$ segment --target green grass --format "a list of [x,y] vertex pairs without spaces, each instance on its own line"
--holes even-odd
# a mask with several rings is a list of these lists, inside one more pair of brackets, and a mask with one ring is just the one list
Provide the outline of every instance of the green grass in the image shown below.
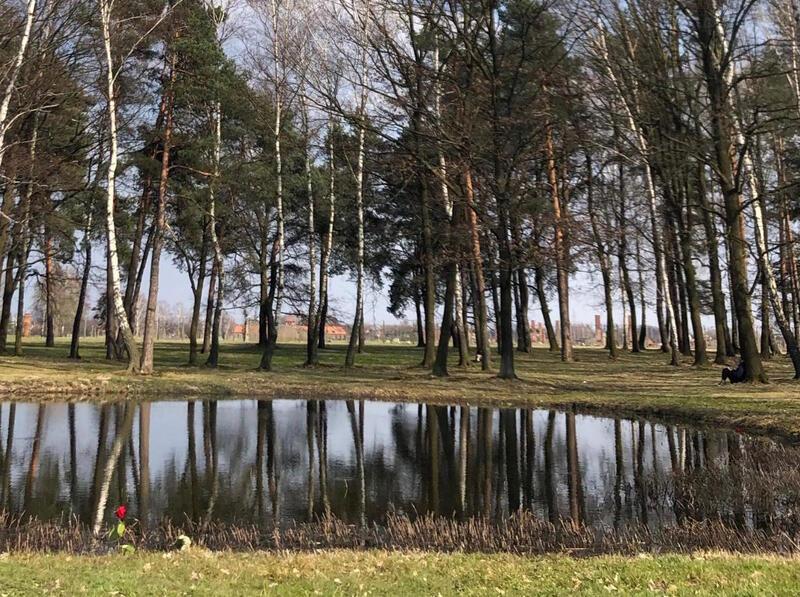
[[121,363],[105,361],[101,343],[84,341],[80,362],[66,360],[67,341],[59,341],[55,348],[45,348],[37,337],[26,344],[24,358],[0,357],[0,396],[26,399],[81,398],[127,396],[162,399],[198,395],[265,397],[302,397],[400,400],[504,405],[553,406],[577,405],[581,408],[666,418],[688,418],[692,421],[800,438],[800,396],[788,359],[779,356],[766,364],[772,383],[765,385],[718,386],[719,367],[693,368],[688,360],[679,368],[669,367],[666,356],[654,350],[637,356],[626,352],[614,362],[600,349],[577,349],[575,363],[561,364],[558,355],[538,347],[531,355],[516,353],[518,381],[503,381],[475,366],[459,370],[452,360],[450,378],[433,378],[428,371],[417,366],[421,358],[421,349],[395,345],[368,345],[364,354],[357,356],[357,366],[349,371],[343,367],[345,345],[336,345],[322,352],[320,366],[311,370],[302,366],[305,347],[296,343],[278,346],[272,373],[258,372],[259,348],[239,343],[223,344],[220,369],[186,366],[187,345],[173,341],[157,344],[155,376],[128,376]]
[[187,553],[142,553],[126,556],[10,555],[0,560],[0,593],[11,595],[59,594],[149,595],[158,594],[231,595],[253,594],[278,595],[438,595],[465,594],[469,595],[594,594],[722,594],[755,595],[794,594],[800,583],[800,560],[775,557],[747,557],[719,554],[627,558],[611,556],[576,559],[565,555],[532,557],[502,555],[424,554],[420,553],[329,551],[314,554],[218,553],[196,551]]

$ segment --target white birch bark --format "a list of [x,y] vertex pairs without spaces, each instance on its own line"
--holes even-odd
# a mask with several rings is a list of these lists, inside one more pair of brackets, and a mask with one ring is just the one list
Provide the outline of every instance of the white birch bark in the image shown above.
[[217,100],[214,105],[213,116],[214,135],[213,152],[213,161],[212,178],[209,185],[209,214],[211,238],[215,261],[217,268],[217,295],[214,307],[214,316],[212,332],[212,344],[208,360],[210,365],[215,365],[218,357],[222,302],[224,297],[224,279],[223,256],[221,246],[217,232],[216,195],[215,188],[220,175],[221,135],[221,103]]
[[285,247],[284,224],[281,137],[282,115],[283,110],[281,93],[282,57],[282,48],[280,42],[278,11],[277,0],[270,0],[273,35],[273,45],[275,97],[275,114],[274,127],[275,137],[274,148],[275,152],[276,194],[276,218],[278,251],[277,260],[278,278],[275,305],[275,327],[279,326],[279,322],[284,286],[284,253]]
[[[455,326],[458,334],[467,334],[467,327],[464,318],[461,268],[461,264],[458,260],[455,265],[455,271],[456,283],[454,288],[455,310]],[[449,188],[447,182],[447,165],[445,156],[440,144],[437,140],[438,165],[442,196],[446,213],[452,224],[454,206],[449,194]],[[441,126],[441,85],[438,74],[440,66],[440,52],[437,40],[434,50],[434,71],[436,75],[434,101],[434,110],[437,126]],[[464,354],[464,363],[468,362],[468,355]]]
[[121,329],[124,343],[128,354],[128,370],[133,371],[139,366],[139,351],[125,311],[121,291],[119,262],[117,247],[115,220],[115,195],[116,173],[118,162],[118,136],[116,115],[115,76],[111,45],[111,9],[113,0],[99,0],[106,72],[106,82],[107,106],[109,121],[110,152],[107,176],[106,225],[112,292],[112,297],[116,319]]
[[328,287],[329,283],[329,262],[332,249],[333,238],[335,219],[336,195],[336,186],[334,156],[333,133],[334,128],[332,116],[329,121],[329,213],[327,231],[325,237],[325,244],[321,248],[320,281],[320,299],[317,309],[315,320],[318,326],[322,324],[322,310],[327,300]]
[[[213,132],[212,165],[212,174],[209,183],[209,223],[211,239],[217,273],[216,299],[214,305],[211,342],[207,364],[214,367],[217,365],[219,356],[219,340],[223,298],[224,300],[224,268],[222,248],[217,231],[216,187],[220,177],[221,145],[222,141],[221,114],[222,109],[220,100],[216,99],[213,106],[212,115]],[[218,9],[212,0],[207,0],[212,10],[217,45],[222,45],[222,26],[228,12],[228,3],[224,0]]]
[[4,154],[6,149],[5,144],[5,139],[7,131],[9,127],[9,112],[11,100],[15,90],[17,81],[22,68],[30,41],[33,25],[36,15],[36,8],[37,0],[28,0],[26,11],[26,19],[22,35],[3,95],[0,105],[0,166],[2,166]]
[[[309,257],[309,288],[308,325],[310,331],[317,325],[315,321],[316,311],[316,260],[315,215],[312,176],[308,105],[305,93],[301,97],[301,112],[304,142],[304,168],[306,180],[307,204],[308,245]],[[309,337],[316,341],[316,332]]]
[[357,268],[355,316],[345,362],[346,366],[352,366],[354,362],[354,355],[363,324],[363,290],[364,268],[364,215],[363,206],[364,184],[364,161],[366,122],[366,111],[368,98],[367,77],[367,65],[366,44],[369,3],[365,0],[363,8],[365,14],[359,16],[359,12],[354,6],[353,13],[354,20],[361,20],[360,42],[362,48],[360,57],[359,74],[360,95],[358,110],[359,127],[358,132],[358,153],[357,158],[356,181],[357,241]]

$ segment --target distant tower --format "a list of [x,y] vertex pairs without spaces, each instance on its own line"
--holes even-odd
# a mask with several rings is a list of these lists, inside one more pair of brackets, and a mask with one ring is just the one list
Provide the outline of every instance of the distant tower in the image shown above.
[[595,314],[595,340],[598,345],[602,345],[604,337],[604,331],[602,325],[601,314]]

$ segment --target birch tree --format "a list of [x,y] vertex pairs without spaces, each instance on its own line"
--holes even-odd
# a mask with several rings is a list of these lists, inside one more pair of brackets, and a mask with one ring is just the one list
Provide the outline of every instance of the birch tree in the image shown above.
[[[355,177],[356,181],[356,211],[358,236],[357,241],[356,268],[357,272],[356,283],[356,300],[354,321],[351,331],[345,359],[345,367],[352,367],[355,362],[355,355],[363,329],[364,271],[364,160],[368,92],[367,75],[367,41],[370,5],[369,0],[353,0],[351,16],[356,27],[360,29],[360,49],[358,65],[359,71],[357,77],[359,88],[357,115],[358,143]],[[357,7],[356,1],[360,2]]]
[[116,200],[116,174],[119,158],[116,93],[116,80],[122,65],[116,68],[112,53],[112,12],[114,0],[98,0],[99,4],[106,76],[106,87],[105,92],[107,104],[109,145],[109,161],[107,171],[106,224],[108,270],[115,317],[120,328],[128,360],[128,372],[137,372],[139,365],[139,350],[124,307],[121,291],[119,261],[116,234],[115,212]]
[[[0,165],[1,167],[6,150],[6,137],[8,129],[13,119],[10,115],[9,111],[12,99],[17,89],[17,82],[24,63],[31,40],[33,26],[37,13],[37,0],[28,0],[26,4],[25,18],[22,32],[6,82],[0,106]],[[1,214],[5,219],[9,219],[8,214]],[[43,2],[46,0],[38,0]]]
[[276,235],[273,258],[275,262],[274,275],[276,279],[271,284],[267,315],[268,333],[267,341],[262,353],[260,368],[269,372],[272,367],[272,359],[277,343],[284,283],[285,228],[283,199],[283,161],[281,141],[284,111],[283,101],[288,71],[287,57],[284,46],[287,34],[284,17],[288,17],[289,7],[277,0],[269,0],[266,9],[270,23],[273,96],[273,120],[275,168],[275,217]]
[[[217,190],[220,178],[220,167],[222,143],[222,104],[219,96],[222,82],[217,80],[215,87],[215,98],[212,103],[211,114],[211,122],[213,133],[211,163],[212,169],[208,187],[209,204],[209,227],[217,278],[216,295],[214,303],[213,320],[211,331],[211,342],[206,365],[212,367],[216,367],[219,361],[220,343],[220,332],[225,284],[225,275],[223,253],[219,235],[219,228],[217,202]],[[223,37],[222,27],[228,15],[229,4],[224,0],[219,7],[213,2],[208,2],[207,6],[214,22],[217,46],[221,48]]]

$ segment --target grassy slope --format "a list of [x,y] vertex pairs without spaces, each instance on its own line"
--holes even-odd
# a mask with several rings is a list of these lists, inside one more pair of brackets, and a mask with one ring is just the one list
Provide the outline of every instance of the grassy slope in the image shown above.
[[137,595],[190,593],[200,595],[263,594],[425,595],[472,594],[490,595],[575,593],[582,594],[605,594],[619,591],[628,594],[700,594],[719,593],[743,595],[792,594],[800,583],[800,561],[773,557],[743,557],[720,554],[627,558],[608,556],[580,559],[563,556],[524,557],[518,556],[331,551],[312,554],[277,555],[261,553],[241,554],[197,552],[170,554],[141,553],[129,556],[71,557],[60,555],[13,555],[0,560],[0,593],[15,595],[50,593],[72,595],[84,593]]
[[557,355],[537,348],[532,356],[517,354],[518,382],[501,381],[474,365],[465,371],[452,366],[450,378],[438,379],[416,366],[422,354],[418,348],[383,345],[368,346],[365,354],[358,356],[357,367],[349,371],[343,369],[344,346],[337,346],[322,352],[322,365],[315,369],[303,368],[304,346],[282,344],[276,354],[273,373],[258,372],[259,349],[239,343],[224,345],[220,370],[185,367],[187,345],[167,342],[157,345],[156,360],[157,374],[149,377],[127,376],[119,363],[105,362],[101,343],[85,342],[82,362],[71,362],[63,357],[67,352],[66,341],[49,350],[37,339],[26,346],[24,358],[0,357],[0,396],[20,398],[63,398],[68,394],[80,398],[103,393],[107,398],[126,393],[144,397],[176,398],[185,395],[214,394],[219,396],[365,398],[530,405],[535,406],[576,404],[582,407],[660,416],[688,417],[693,420],[800,438],[800,395],[797,382],[792,381],[789,361],[781,356],[767,365],[773,383],[765,386],[718,386],[719,368],[669,367],[665,355],[652,351],[640,355],[624,354],[616,361],[609,361],[605,352],[597,349],[578,349],[576,363],[562,364]]

